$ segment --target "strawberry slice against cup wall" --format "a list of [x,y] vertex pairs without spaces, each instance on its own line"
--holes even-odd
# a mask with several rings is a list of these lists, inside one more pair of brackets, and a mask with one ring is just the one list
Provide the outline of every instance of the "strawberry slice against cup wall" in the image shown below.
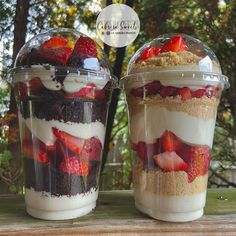
[[38,218],[53,220],[69,219],[81,216],[86,214],[95,208],[98,194],[98,185],[101,162],[101,156],[104,143],[106,120],[111,93],[116,84],[116,80],[112,77],[108,61],[100,47],[89,37],[73,30],[67,29],[52,29],[33,38],[22,47],[16,59],[15,68],[9,72],[8,79],[13,86],[18,105],[18,113],[20,128],[22,147],[24,155],[25,191],[26,209],[29,214]]
[[121,79],[121,85],[125,91],[129,114],[129,120],[130,138],[135,159],[133,170],[134,194],[136,207],[141,211],[157,219],[168,221],[189,221],[194,220],[202,216],[205,202],[207,183],[217,110],[222,90],[229,86],[227,77],[222,75],[220,65],[214,53],[199,40],[183,34],[167,34],[158,37],[140,48],[131,59],[128,69],[128,75]]

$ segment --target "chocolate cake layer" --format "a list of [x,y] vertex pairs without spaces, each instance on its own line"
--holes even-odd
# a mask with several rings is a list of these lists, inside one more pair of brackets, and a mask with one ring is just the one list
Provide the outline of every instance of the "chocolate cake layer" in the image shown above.
[[42,89],[37,94],[30,96],[24,101],[20,101],[20,111],[24,119],[31,117],[36,117],[40,119],[44,119],[48,121],[53,119],[65,122],[69,121],[79,123],[89,123],[97,121],[102,122],[105,126],[107,106],[108,101],[106,99],[102,100],[90,99],[83,98],[69,99],[65,99],[65,95],[63,91],[53,91]]
[[42,191],[50,193],[55,196],[63,196],[61,195],[72,196],[78,194],[89,192],[88,191],[92,188],[98,189],[98,180],[100,168],[100,163],[95,161],[91,162],[91,168],[88,176],[84,177],[69,174],[61,172],[57,167],[50,165],[44,165],[32,159],[24,158],[25,188],[33,188],[35,191],[42,192]]

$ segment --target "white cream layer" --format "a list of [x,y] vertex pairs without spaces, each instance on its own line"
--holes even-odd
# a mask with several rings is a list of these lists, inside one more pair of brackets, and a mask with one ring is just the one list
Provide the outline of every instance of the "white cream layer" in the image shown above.
[[86,214],[90,211],[95,207],[98,194],[98,189],[93,188],[88,192],[82,194],[78,194],[74,196],[53,196],[49,193],[45,192],[38,192],[34,191],[31,187],[31,189],[25,188],[25,200],[27,209],[30,214],[38,218],[45,219],[53,220],[62,219],[68,219],[78,217]]
[[61,89],[67,92],[71,93],[76,92],[78,91],[88,83],[95,83],[97,88],[101,89],[105,86],[108,81],[108,75],[107,77],[104,73],[104,76],[95,76],[91,74],[89,75],[81,75],[79,71],[77,72],[79,73],[68,73],[65,78],[63,85],[56,80],[55,79],[56,75],[55,74],[55,70],[52,66],[50,69],[46,69],[45,67],[37,65],[33,66],[30,67],[32,68],[25,68],[24,71],[14,75],[14,80],[22,81],[27,80],[29,80],[35,77],[39,77],[41,80],[43,84],[47,89],[56,91]]
[[157,105],[152,106],[145,106],[143,112],[140,112],[134,115],[130,116],[130,135],[132,143],[137,143],[140,141],[142,141],[150,144],[156,142],[156,139],[161,137],[163,133],[167,130],[171,131],[177,136],[184,141],[192,144],[207,145],[212,148],[215,124],[215,119],[205,120],[189,115],[183,112],[170,111],[165,108],[161,107]]
[[66,123],[55,120],[46,121],[45,119],[40,119],[33,117],[32,117],[25,119],[20,115],[19,116],[19,120],[20,122],[24,122],[29,129],[32,133],[34,135],[43,142],[48,145],[52,145],[56,142],[56,138],[52,131],[52,127],[54,127],[69,134],[79,138],[88,139],[92,137],[97,137],[100,141],[102,145],[104,144],[105,132],[105,127],[102,123],[98,121],[87,124],[88,123],[82,123],[66,122]]
[[139,189],[135,189],[134,192],[135,204],[138,209],[143,212],[157,219],[168,221],[181,222],[194,220],[198,218],[202,215],[205,204],[206,198],[206,191],[198,194],[181,196],[171,196],[155,194],[146,191],[142,191]]

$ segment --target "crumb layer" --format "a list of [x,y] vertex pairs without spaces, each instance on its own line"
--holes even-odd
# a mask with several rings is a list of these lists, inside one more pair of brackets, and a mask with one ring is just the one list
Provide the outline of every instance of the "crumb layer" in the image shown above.
[[200,176],[196,177],[194,181],[189,184],[188,179],[187,173],[183,171],[171,172],[163,172],[160,170],[148,170],[143,168],[141,161],[139,161],[134,165],[133,176],[133,180],[134,188],[160,195],[178,196],[185,195],[191,195],[200,193],[206,191],[207,185],[208,175]]
[[159,95],[152,96],[144,98],[144,99],[136,97],[132,96],[127,96],[127,102],[129,106],[130,115],[134,115],[139,112],[142,112],[148,106],[152,106],[159,105],[157,106],[163,107],[170,111],[174,111],[188,113],[186,114],[205,120],[214,119],[216,118],[218,103],[219,105],[219,99],[215,98],[216,97],[209,98],[205,96],[201,98],[192,98],[191,100],[183,101],[182,101],[180,96],[163,98]]

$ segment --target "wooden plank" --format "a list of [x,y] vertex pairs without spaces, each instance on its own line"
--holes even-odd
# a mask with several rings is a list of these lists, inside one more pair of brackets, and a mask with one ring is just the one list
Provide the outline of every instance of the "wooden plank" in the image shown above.
[[205,211],[205,215],[200,219],[196,221],[188,223],[173,223],[157,221],[146,216],[137,211],[134,207],[134,203],[131,191],[121,191],[101,192],[99,196],[98,205],[95,211],[83,217],[74,220],[58,221],[46,221],[35,219],[27,215],[25,211],[23,197],[9,195],[0,197],[0,235],[78,235],[158,235],[202,235],[207,236],[216,235],[236,235],[236,189],[212,189],[208,191],[207,204]]

